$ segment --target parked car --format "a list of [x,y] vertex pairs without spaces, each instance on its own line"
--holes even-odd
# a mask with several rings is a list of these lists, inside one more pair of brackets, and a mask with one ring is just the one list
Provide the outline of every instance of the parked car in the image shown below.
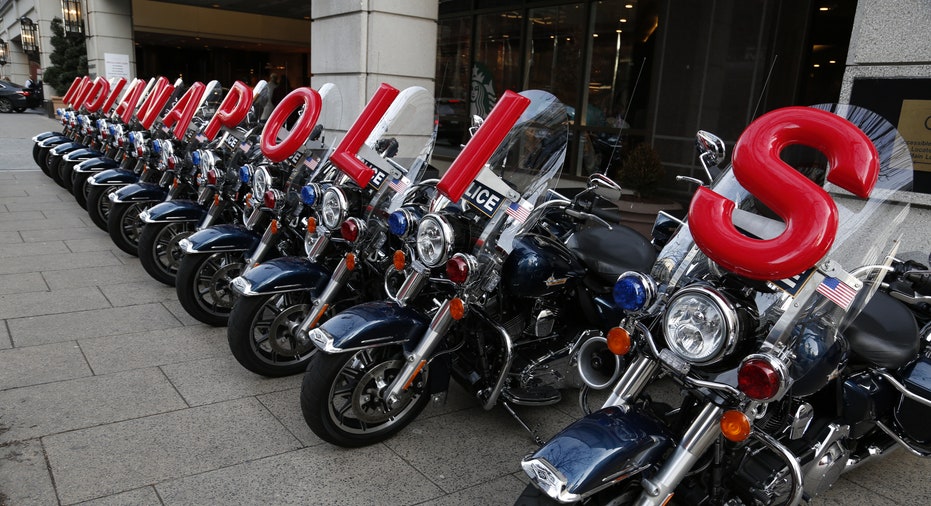
[[27,88],[21,85],[6,81],[0,81],[0,112],[7,113],[14,111],[19,113],[23,112],[28,108],[34,108],[40,106],[42,101],[41,93],[34,89]]

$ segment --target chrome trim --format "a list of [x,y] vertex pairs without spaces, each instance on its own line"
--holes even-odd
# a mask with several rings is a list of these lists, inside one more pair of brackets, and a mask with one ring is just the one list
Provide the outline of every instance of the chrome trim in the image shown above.
[[791,378],[789,373],[788,366],[780,359],[764,353],[757,353],[746,356],[741,362],[741,365],[738,369],[738,373],[743,364],[752,359],[759,359],[764,361],[770,365],[780,376],[779,388],[773,397],[766,399],[753,399],[759,401],[766,402],[781,399],[788,390]]
[[931,457],[931,452],[919,449],[914,447],[905,440],[905,438],[889,427],[884,424],[880,421],[875,421],[876,425],[885,433],[912,454],[916,456],[924,458]]
[[[320,201],[319,212],[321,223],[324,227],[331,231],[338,231],[346,218],[348,210],[348,200],[344,191],[340,188],[335,186],[331,186],[324,191]],[[326,204],[328,195],[335,195],[338,211],[336,217],[335,224],[328,223],[327,216],[327,206]]]
[[[730,301],[716,290],[706,286],[689,286],[678,291],[669,301],[663,313],[662,321],[664,338],[671,351],[687,362],[696,365],[706,365],[713,364],[732,352],[737,342],[740,329],[736,308]],[[686,297],[696,295],[707,297],[720,311],[727,327],[724,342],[717,351],[707,358],[700,360],[689,359],[676,351],[676,347],[670,343],[670,338],[665,331],[671,309],[676,305],[676,301]]]
[[615,285],[623,278],[632,277],[638,280],[646,293],[646,300],[642,307],[634,312],[641,312],[651,307],[656,302],[658,291],[657,286],[654,280],[646,274],[634,271],[626,271],[618,276]]
[[919,403],[927,407],[931,407],[931,400],[927,399],[909,391],[906,386],[901,383],[887,372],[883,370],[874,370],[874,372],[887,381],[908,399]]
[[803,497],[803,479],[801,467],[795,455],[773,437],[763,432],[753,430],[750,435],[774,452],[780,455],[790,470],[792,478],[792,492],[790,495],[791,499],[788,504],[793,505],[801,504]]
[[[433,268],[441,265],[448,261],[450,252],[452,251],[454,236],[452,228],[448,221],[442,215],[430,213],[424,216],[418,225],[416,244],[418,259],[427,266]],[[420,246],[420,239],[421,231],[428,221],[435,222],[439,230],[444,243],[442,246],[442,253],[437,261],[432,263],[427,262]]]

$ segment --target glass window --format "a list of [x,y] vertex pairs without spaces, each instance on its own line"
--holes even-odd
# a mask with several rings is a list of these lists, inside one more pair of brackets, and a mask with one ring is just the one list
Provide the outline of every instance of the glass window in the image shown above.
[[585,60],[587,23],[584,4],[579,3],[562,6],[533,9],[529,11],[530,25],[526,88],[548,90],[569,107],[573,116],[580,103],[579,93],[582,74],[582,65]]
[[521,38],[523,17],[519,11],[507,11],[476,16],[476,40],[475,57],[471,73],[470,113],[485,117],[500,95],[506,90],[521,90],[520,62],[521,48]]

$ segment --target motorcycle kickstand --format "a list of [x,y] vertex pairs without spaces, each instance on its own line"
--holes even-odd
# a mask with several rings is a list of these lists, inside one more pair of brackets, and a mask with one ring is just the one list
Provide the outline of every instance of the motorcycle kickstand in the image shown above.
[[508,402],[502,402],[503,406],[522,427],[531,434],[532,438],[537,445],[541,447],[545,445],[546,441],[541,438],[536,431],[529,426],[517,413]]

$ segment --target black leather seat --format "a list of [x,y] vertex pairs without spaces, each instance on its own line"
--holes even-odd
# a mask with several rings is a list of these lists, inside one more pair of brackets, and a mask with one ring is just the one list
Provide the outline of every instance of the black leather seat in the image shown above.
[[895,369],[905,365],[917,356],[920,342],[919,330],[914,316],[907,306],[882,292],[877,292],[845,333],[852,352],[861,360],[880,367]]

